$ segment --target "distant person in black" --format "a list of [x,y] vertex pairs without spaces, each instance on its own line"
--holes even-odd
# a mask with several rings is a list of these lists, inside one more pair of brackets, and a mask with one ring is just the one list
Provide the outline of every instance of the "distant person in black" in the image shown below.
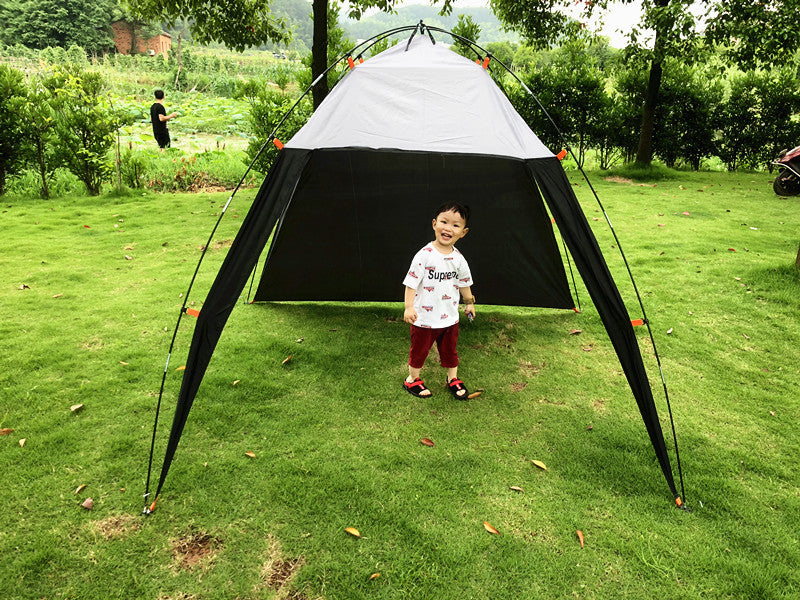
[[150,109],[150,113],[154,136],[160,148],[162,149],[170,147],[170,137],[167,122],[177,116],[176,112],[167,115],[164,105],[164,90],[158,89],[154,91],[155,100]]

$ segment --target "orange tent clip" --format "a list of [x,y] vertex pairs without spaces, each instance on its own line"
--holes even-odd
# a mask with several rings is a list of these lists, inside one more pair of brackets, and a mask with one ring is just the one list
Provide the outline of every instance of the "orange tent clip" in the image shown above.
[[277,150],[282,150],[284,146],[284,145],[278,138],[274,138],[273,140],[273,144],[279,149]]
[[644,319],[633,319],[635,320],[631,320],[632,327],[633,326],[640,326],[644,324]]
[[678,507],[682,507],[683,505],[683,503],[680,497],[675,498],[675,502]]
[[188,316],[197,317],[199,316],[200,312],[199,310],[191,308],[186,308],[185,312]]
[[567,150],[566,149],[562,149],[556,156],[560,162],[562,160],[566,157],[567,154]]
[[361,56],[358,57],[359,64],[363,63],[364,62],[364,58]]
[[485,69],[487,69],[490,61],[490,57],[488,56],[486,56],[483,61],[482,66]]
[[348,65],[350,69],[353,69],[355,65],[353,58],[350,56],[348,56],[347,59]]

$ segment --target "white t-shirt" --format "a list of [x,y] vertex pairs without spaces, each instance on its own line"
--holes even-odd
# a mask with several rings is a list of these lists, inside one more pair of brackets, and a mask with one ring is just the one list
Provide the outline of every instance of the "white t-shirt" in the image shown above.
[[459,322],[458,306],[461,288],[472,286],[471,274],[466,260],[456,248],[448,255],[440,253],[430,242],[414,256],[408,273],[403,282],[405,286],[416,290],[414,305],[418,318],[414,325],[427,328],[445,328]]

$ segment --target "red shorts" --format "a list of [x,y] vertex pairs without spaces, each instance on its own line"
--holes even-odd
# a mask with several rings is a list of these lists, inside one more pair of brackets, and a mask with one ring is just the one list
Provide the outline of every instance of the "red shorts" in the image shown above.
[[436,342],[440,357],[441,367],[448,368],[458,367],[459,361],[457,351],[457,342],[460,324],[456,323],[446,328],[424,328],[411,325],[411,348],[409,354],[409,365],[414,368],[422,368],[430,350],[434,342]]

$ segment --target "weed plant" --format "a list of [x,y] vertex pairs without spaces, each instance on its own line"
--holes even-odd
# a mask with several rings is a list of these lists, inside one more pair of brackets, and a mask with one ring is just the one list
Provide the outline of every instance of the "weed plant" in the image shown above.
[[[184,317],[168,367],[164,362],[182,302],[199,309],[255,192],[239,192],[214,236],[190,297],[182,296],[227,194],[137,194],[113,198],[69,197],[54,201],[4,199],[0,214],[6,242],[0,255],[0,428],[13,430],[0,437],[0,598],[72,598],[176,599],[359,598],[515,599],[528,598],[792,599],[800,595],[797,522],[800,518],[800,486],[798,272],[793,268],[800,228],[796,199],[776,198],[766,175],[682,174],[679,179],[643,184],[593,178],[637,281],[666,377],[690,512],[677,509],[662,477],[636,406],[599,317],[580,283],[581,313],[479,305],[476,321],[462,325],[460,376],[483,396],[458,402],[443,390],[443,373],[430,358],[425,373],[434,397],[417,400],[401,390],[408,351],[399,280],[397,304],[240,303],[233,312],[202,384],[155,513],[140,516],[152,430],[162,373],[166,374],[151,486],[157,479],[194,321]],[[583,180],[572,181],[633,318],[642,316],[614,239]],[[638,334],[666,435],[672,437],[653,347],[641,326]],[[482,523],[491,523],[501,535],[489,534]],[[92,511],[80,506],[91,496]]]

